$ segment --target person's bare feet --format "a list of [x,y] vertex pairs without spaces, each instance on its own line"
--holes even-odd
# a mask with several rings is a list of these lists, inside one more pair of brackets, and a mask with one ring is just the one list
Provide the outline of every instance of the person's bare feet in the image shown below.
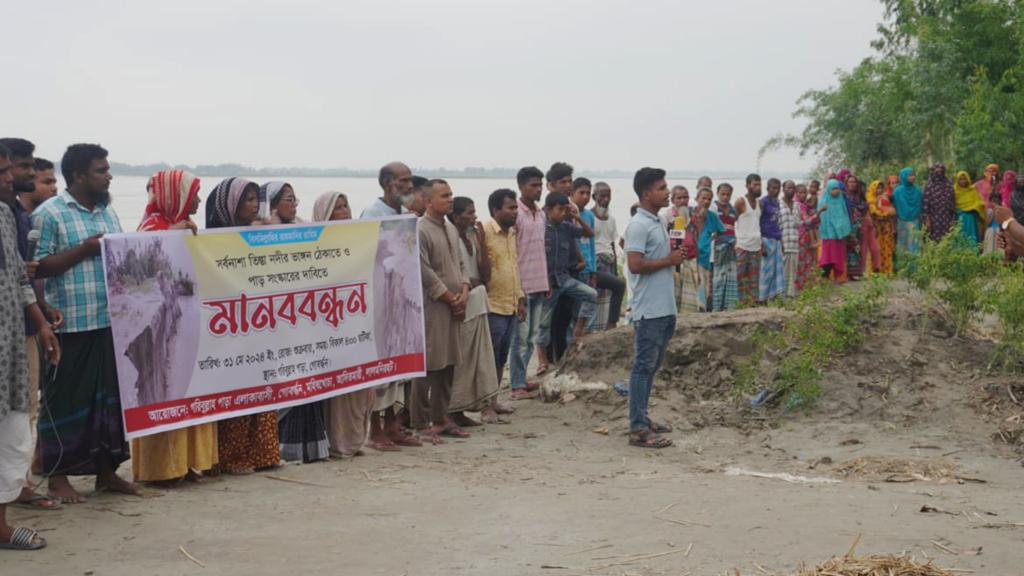
[[440,432],[444,427],[433,427],[427,429],[421,430],[417,432],[417,436],[421,441],[435,445],[445,444],[447,442],[440,437]]
[[482,421],[487,424],[507,424],[510,422],[508,420],[501,417],[494,409],[489,407],[482,412]]
[[515,413],[515,409],[513,406],[501,403],[495,398],[492,402],[491,406],[491,410],[495,413],[501,415],[509,415]]
[[123,479],[112,472],[101,476],[97,476],[95,487],[96,491],[107,491],[136,496],[142,496],[142,488],[138,485]]
[[87,502],[87,498],[75,490],[68,480],[67,476],[54,476],[50,478],[48,485],[48,495],[64,504],[78,504]]

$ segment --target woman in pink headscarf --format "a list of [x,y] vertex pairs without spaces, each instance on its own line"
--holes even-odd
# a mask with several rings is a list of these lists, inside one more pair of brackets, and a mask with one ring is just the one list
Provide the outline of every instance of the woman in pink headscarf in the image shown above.
[[[217,423],[208,423],[142,437],[132,441],[132,468],[134,481],[157,482],[168,486],[177,484],[183,479],[198,481],[204,472],[213,468],[219,463]],[[137,231],[159,231],[179,229],[189,229],[195,231],[196,225],[191,218],[197,211],[199,204],[200,179],[190,173],[180,170],[160,171],[152,177],[146,187],[149,197],[144,218]]]
[[1002,197],[1002,206],[1009,206],[1011,198],[1015,188],[1017,176],[1016,172],[1007,170],[1003,175],[1002,181],[1000,183],[998,189]]
[[974,184],[981,199],[986,205],[986,207],[991,208],[990,196],[992,191],[997,188],[1000,168],[997,164],[992,163],[986,166],[984,170],[983,177]]

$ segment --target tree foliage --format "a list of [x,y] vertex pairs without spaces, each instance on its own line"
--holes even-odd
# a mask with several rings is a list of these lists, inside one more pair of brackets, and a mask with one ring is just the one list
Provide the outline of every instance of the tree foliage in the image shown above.
[[836,87],[808,91],[798,100],[795,115],[808,121],[802,134],[774,136],[769,145],[792,144],[817,158],[820,168],[846,166],[859,171],[890,171],[903,166],[920,166],[940,161],[979,173],[986,163],[997,162],[1004,166],[1018,166],[1024,159],[1024,145],[1014,135],[1024,133],[1024,9],[1017,0],[882,0],[886,19],[878,26],[878,37],[872,44],[874,53],[850,71],[838,71]]

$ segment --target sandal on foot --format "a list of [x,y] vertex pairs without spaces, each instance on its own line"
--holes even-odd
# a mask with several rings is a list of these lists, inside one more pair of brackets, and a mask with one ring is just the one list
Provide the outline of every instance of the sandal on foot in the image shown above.
[[35,530],[22,527],[14,530],[10,541],[0,543],[0,549],[19,550],[37,550],[45,547],[47,543],[46,540],[39,536]]
[[526,389],[518,389],[511,392],[510,398],[513,400],[520,400],[531,399],[536,398],[538,394],[534,391],[530,391]]
[[672,441],[657,434],[648,429],[636,432],[629,433],[629,445],[631,446],[656,449],[660,449],[669,447],[673,445]]
[[50,511],[63,509],[63,505],[60,499],[40,494],[32,491],[28,498],[20,498],[13,503],[17,507],[34,510],[45,510]]
[[650,430],[656,434],[665,434],[673,432],[673,428],[670,424],[666,423],[660,423],[653,420],[649,420],[648,423]]

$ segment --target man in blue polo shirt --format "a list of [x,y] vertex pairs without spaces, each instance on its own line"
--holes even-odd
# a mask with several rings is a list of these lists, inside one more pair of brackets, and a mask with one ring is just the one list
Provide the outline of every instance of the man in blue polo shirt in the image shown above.
[[626,252],[632,292],[630,303],[634,332],[635,361],[630,374],[629,395],[630,445],[651,448],[664,448],[672,445],[672,441],[660,435],[673,431],[668,424],[655,422],[648,417],[648,402],[655,375],[663,360],[668,343],[675,330],[677,309],[674,294],[673,269],[683,262],[683,251],[670,249],[668,234],[657,215],[659,210],[668,205],[668,189],[664,170],[646,167],[635,173],[633,186],[639,200],[639,208],[626,228],[624,248]]

